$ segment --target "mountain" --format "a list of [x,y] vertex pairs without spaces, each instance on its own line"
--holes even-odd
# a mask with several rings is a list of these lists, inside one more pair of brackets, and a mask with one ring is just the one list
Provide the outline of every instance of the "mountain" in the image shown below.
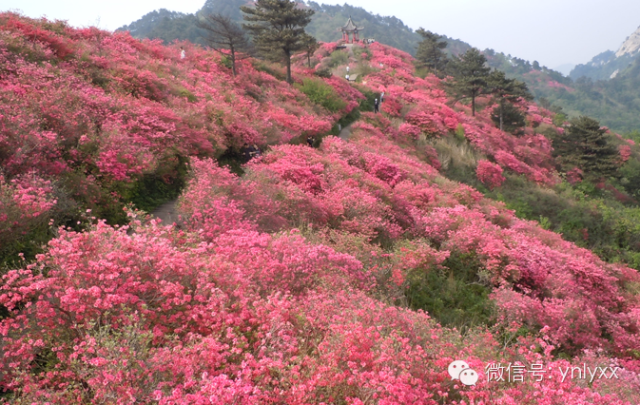
[[636,55],[625,53],[621,54],[608,50],[592,58],[592,60],[585,64],[579,64],[571,71],[569,75],[572,79],[576,80],[582,77],[586,77],[595,80],[606,80],[615,78],[619,73],[630,65],[635,60]]
[[197,17],[193,14],[188,14],[171,11],[164,9],[160,9],[148,13],[138,20],[128,25],[119,28],[115,31],[128,31],[133,37],[138,38],[162,39],[167,44],[171,43],[176,40],[188,40],[193,43],[204,45],[202,33],[196,26]]
[[[395,47],[411,54],[415,54],[417,44],[422,38],[398,18],[385,16],[375,15],[360,7],[354,7],[347,4],[341,5],[326,5],[311,1],[307,3],[300,1],[301,6],[312,8],[315,12],[312,21],[307,28],[308,32],[322,42],[332,42],[342,38],[340,29],[351,16],[357,25],[364,27],[363,34],[366,38],[372,38],[379,42]],[[172,12],[163,9],[149,13],[131,24],[118,28],[117,31],[129,31],[135,38],[159,38],[168,44],[175,40],[188,40],[194,43],[204,44],[201,31],[195,26],[198,17],[210,13],[219,13],[230,16],[231,19],[239,23],[243,22],[240,6],[251,4],[246,0],[207,0],[201,9],[194,14],[187,14]],[[443,36],[449,43],[449,52],[455,54],[463,53],[471,46],[461,41]]]
[[609,50],[595,56],[592,60],[585,64],[577,65],[571,72],[569,76],[575,80],[584,77],[594,80],[604,80],[613,79],[636,60],[640,52],[640,26],[635,32],[628,37],[626,39],[617,52]]

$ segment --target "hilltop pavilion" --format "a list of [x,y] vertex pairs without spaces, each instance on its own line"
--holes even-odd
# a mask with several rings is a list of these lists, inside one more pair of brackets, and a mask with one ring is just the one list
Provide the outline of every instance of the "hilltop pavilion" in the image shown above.
[[[342,29],[343,39],[346,43],[350,43],[359,42],[359,38],[358,33],[362,28],[355,25],[352,20],[351,15],[346,24]],[[350,40],[350,35],[352,36],[352,40]]]

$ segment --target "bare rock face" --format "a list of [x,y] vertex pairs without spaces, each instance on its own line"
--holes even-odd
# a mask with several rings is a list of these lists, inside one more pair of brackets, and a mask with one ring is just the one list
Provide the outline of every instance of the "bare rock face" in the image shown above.
[[632,55],[637,53],[640,49],[640,28],[633,33],[629,36],[620,48],[616,53],[616,57],[620,57],[626,54],[630,54]]

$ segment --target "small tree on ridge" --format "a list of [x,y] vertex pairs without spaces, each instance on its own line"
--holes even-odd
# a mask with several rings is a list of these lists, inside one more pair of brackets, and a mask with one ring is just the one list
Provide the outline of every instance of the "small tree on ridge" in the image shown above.
[[236,62],[249,57],[251,48],[248,40],[243,29],[228,17],[220,14],[210,14],[197,22],[197,26],[206,32],[205,39],[209,44],[211,48],[228,57],[231,63],[234,78],[237,72],[236,67]]

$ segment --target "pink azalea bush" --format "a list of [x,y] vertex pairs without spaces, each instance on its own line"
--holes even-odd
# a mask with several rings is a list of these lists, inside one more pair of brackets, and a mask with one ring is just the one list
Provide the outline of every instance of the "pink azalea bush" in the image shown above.
[[480,160],[478,164],[476,172],[478,178],[482,183],[486,185],[491,189],[498,187],[503,183],[505,179],[503,175],[502,176],[503,171],[500,166],[485,160]]

